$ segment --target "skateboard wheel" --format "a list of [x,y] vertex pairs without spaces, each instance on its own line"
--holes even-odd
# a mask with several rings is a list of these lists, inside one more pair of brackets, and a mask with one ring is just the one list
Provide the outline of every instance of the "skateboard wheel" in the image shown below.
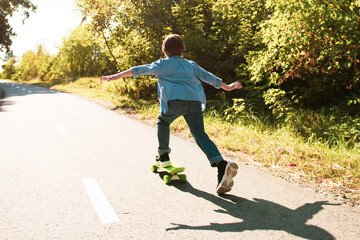
[[158,167],[156,165],[152,165],[151,167],[151,171],[155,173],[157,172]]
[[171,176],[167,175],[165,175],[163,179],[165,183],[166,184],[172,183],[171,182]]
[[186,182],[187,178],[188,177],[184,174],[180,175],[179,176],[181,182]]

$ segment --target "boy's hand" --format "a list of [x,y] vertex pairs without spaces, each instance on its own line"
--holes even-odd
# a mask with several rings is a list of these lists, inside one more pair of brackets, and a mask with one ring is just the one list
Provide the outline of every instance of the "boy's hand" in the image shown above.
[[111,79],[111,77],[109,76],[101,76],[101,79],[105,81],[110,81]]
[[231,91],[237,89],[241,89],[242,87],[241,83],[239,82],[235,82],[228,85],[223,82],[222,83],[221,88],[227,91]]

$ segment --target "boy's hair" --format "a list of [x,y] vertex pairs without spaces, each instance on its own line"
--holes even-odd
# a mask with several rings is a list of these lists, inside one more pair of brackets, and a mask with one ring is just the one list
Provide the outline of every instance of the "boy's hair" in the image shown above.
[[183,40],[181,36],[177,34],[169,34],[164,40],[162,46],[162,51],[169,57],[174,56],[172,55],[177,55],[182,57],[185,50],[185,45]]

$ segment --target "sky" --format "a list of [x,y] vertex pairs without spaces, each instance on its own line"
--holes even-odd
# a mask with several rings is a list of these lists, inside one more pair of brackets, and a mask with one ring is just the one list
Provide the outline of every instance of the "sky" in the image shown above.
[[56,54],[58,50],[57,46],[61,45],[63,37],[69,35],[80,23],[82,19],[81,13],[77,11],[74,5],[74,0],[31,0],[32,3],[37,6],[36,12],[31,12],[29,18],[25,20],[24,25],[22,22],[23,16],[21,15],[21,11],[13,16],[9,21],[14,32],[18,35],[12,38],[13,43],[11,47],[16,57],[20,59],[25,52],[29,50],[37,51],[37,44],[42,44],[48,50],[50,54]]

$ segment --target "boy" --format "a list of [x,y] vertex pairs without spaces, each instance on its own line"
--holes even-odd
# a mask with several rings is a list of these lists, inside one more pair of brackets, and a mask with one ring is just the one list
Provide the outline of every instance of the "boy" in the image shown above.
[[163,168],[171,164],[169,157],[170,150],[169,143],[170,133],[169,126],[178,116],[183,116],[197,144],[206,155],[209,160],[212,167],[218,167],[218,184],[216,190],[217,194],[223,194],[231,190],[234,183],[233,178],[237,173],[238,165],[233,162],[228,162],[224,160],[215,144],[209,138],[204,129],[203,114],[205,107],[206,100],[204,90],[201,81],[205,82],[219,89],[221,88],[228,91],[242,88],[241,83],[237,82],[227,85],[219,78],[199,66],[194,62],[183,58],[183,53],[186,48],[181,36],[175,34],[171,34],[164,39],[162,46],[162,50],[166,57],[150,64],[132,67],[128,70],[109,76],[103,76],[102,79],[108,81],[117,80],[123,77],[137,77],[143,75],[156,75],[158,79],[158,91],[161,111],[157,123],[157,133],[159,145],[158,152],[156,159]]

